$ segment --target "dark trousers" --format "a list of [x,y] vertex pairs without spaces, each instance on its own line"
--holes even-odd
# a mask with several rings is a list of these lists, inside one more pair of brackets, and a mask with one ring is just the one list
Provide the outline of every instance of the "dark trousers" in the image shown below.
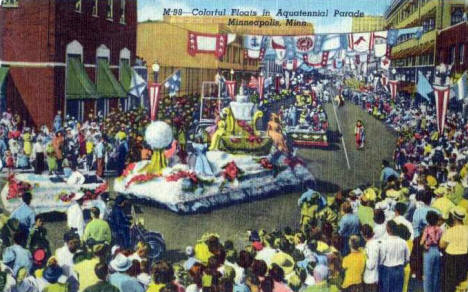
[[420,238],[422,237],[418,237],[413,239],[413,247],[410,258],[410,263],[411,273],[416,275],[416,279],[418,280],[422,280],[423,278],[423,260],[424,246],[420,245]]
[[404,280],[404,266],[402,265],[393,267],[379,266],[379,291],[384,292],[402,292],[403,288]]
[[456,255],[444,254],[444,261],[443,259],[444,266],[443,271],[444,271],[443,275],[442,286],[444,292],[454,292],[459,283],[465,280],[467,276],[468,255],[466,254],[460,255]]

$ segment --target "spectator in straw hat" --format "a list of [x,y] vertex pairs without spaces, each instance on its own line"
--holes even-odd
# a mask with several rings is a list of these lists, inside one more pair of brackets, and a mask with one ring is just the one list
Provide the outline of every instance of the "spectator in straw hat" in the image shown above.
[[466,215],[466,211],[462,208],[457,206],[450,211],[449,220],[451,227],[446,230],[441,239],[439,245],[441,249],[445,251],[444,258],[444,280],[442,283],[443,287],[443,291],[455,291],[455,287],[466,278],[467,273],[468,249],[468,225],[463,225]]

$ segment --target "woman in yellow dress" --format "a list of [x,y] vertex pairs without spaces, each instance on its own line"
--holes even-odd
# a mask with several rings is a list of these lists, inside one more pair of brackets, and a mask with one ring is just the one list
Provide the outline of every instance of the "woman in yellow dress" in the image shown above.
[[23,148],[25,155],[29,157],[31,155],[32,149],[31,136],[29,128],[27,128],[26,127],[25,132],[23,135]]
[[278,115],[274,114],[271,114],[270,120],[268,123],[267,134],[273,141],[273,143],[278,150],[282,152],[288,152],[288,147],[286,144],[286,142],[282,132],[282,129]]

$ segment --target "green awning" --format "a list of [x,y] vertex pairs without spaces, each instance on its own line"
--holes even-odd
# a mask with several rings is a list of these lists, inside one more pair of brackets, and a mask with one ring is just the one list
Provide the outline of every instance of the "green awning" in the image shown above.
[[97,78],[97,90],[98,94],[102,97],[115,98],[124,98],[128,96],[120,84],[116,79],[110,69],[107,60],[103,59],[98,59]]
[[131,86],[132,72],[132,70],[129,64],[125,62],[122,64],[121,71],[120,82],[125,91],[128,92]]
[[93,83],[89,78],[87,74],[83,64],[81,62],[79,57],[69,57],[67,66],[66,87],[66,99],[77,99],[98,98],[98,96],[95,85]]
[[0,67],[0,86],[2,85],[5,80],[7,75],[8,75],[9,67]]

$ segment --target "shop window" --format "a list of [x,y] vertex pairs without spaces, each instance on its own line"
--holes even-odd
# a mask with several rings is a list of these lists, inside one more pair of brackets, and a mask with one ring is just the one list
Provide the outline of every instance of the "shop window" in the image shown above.
[[449,50],[449,54],[448,58],[449,64],[454,64],[455,62],[455,55],[456,57],[455,53],[456,49],[455,46],[451,46]]
[[18,7],[19,1],[17,0],[1,0],[0,2],[0,6],[6,8],[14,8]]
[[125,16],[126,12],[126,0],[121,0],[120,3],[120,22],[121,24],[125,24],[126,22]]
[[453,9],[451,15],[451,25],[453,25],[459,23],[463,21],[463,9],[460,7]]
[[459,47],[459,58],[460,64],[463,64],[464,62],[465,48],[464,44],[460,44]]
[[106,18],[111,21],[113,20],[113,0],[107,0],[107,1]]
[[82,0],[76,0],[75,3],[75,11],[78,12],[82,12]]
[[98,16],[98,0],[93,0],[93,2],[92,15],[96,17]]

